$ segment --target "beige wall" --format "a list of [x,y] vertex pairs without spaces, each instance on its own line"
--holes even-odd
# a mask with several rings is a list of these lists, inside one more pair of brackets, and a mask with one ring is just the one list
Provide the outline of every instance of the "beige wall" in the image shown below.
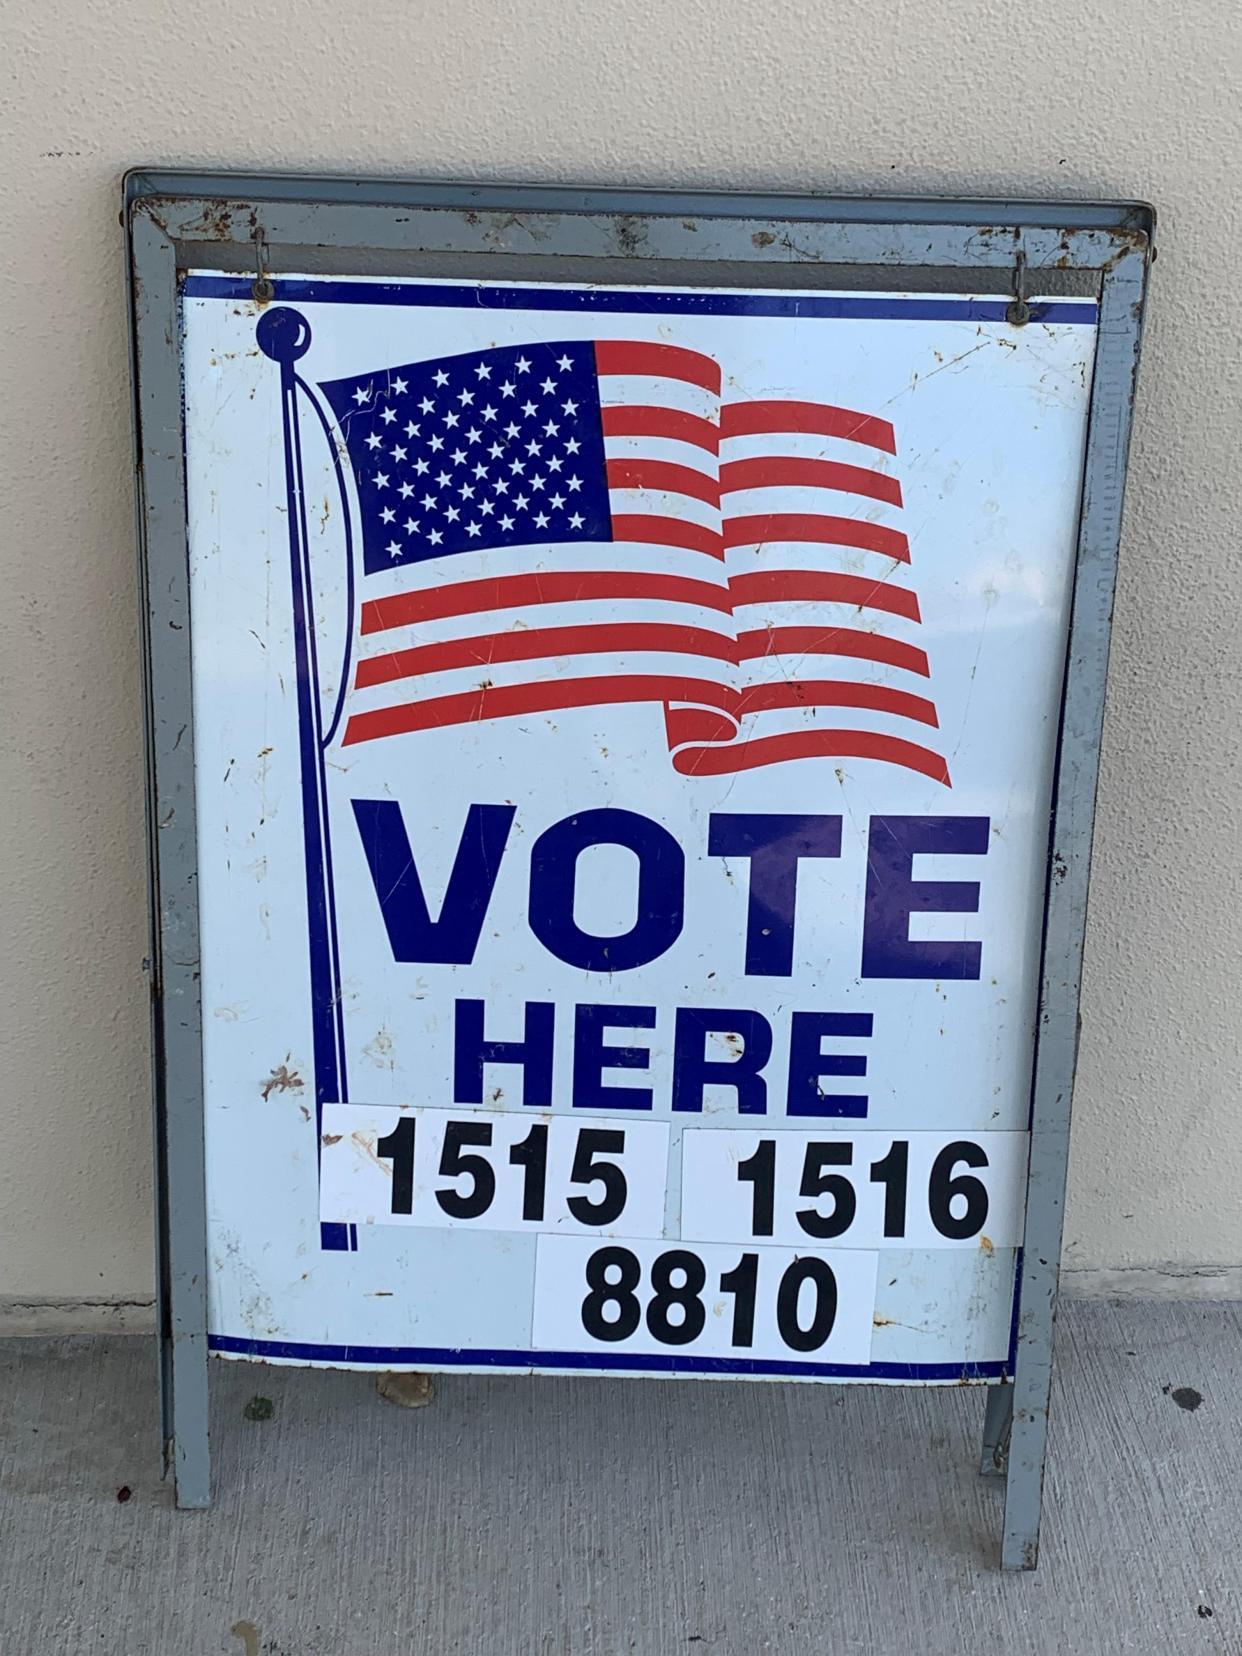
[[4,288],[0,398],[9,486],[1,547],[0,1006],[3,1015],[3,1133],[0,1161],[0,1298],[144,1299],[152,1282],[140,727],[119,180],[129,163],[782,189],[1146,197],[1159,205],[1161,228],[1117,607],[1074,1147],[1068,1261],[1076,1267],[1242,1265],[1242,1090],[1239,1083],[1239,623],[1242,589],[1237,253],[1242,15],[1231,0],[1184,0],[1180,6],[1048,0],[1033,11],[985,0],[899,0],[869,8],[834,0],[611,0],[611,4],[292,0],[279,7],[14,0],[7,14],[2,193]]

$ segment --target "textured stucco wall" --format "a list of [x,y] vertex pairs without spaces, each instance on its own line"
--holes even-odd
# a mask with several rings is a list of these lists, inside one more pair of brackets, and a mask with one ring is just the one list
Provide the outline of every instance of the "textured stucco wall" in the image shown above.
[[1171,9],[1114,0],[1049,0],[1034,14],[988,0],[897,0],[878,10],[824,0],[615,0],[610,4],[289,0],[275,11],[205,0],[191,7],[15,0],[7,13],[2,200],[5,510],[0,615],[0,852],[3,1153],[0,1157],[0,1297],[144,1298],[152,1283],[141,764],[119,176],[133,162],[444,176],[797,189],[1143,196],[1158,203],[1161,229],[1120,579],[1093,901],[1067,1258],[1078,1267],[1242,1264],[1238,902],[1239,722],[1239,351],[1231,266],[1237,243],[1242,15],[1228,0],[1189,0]]

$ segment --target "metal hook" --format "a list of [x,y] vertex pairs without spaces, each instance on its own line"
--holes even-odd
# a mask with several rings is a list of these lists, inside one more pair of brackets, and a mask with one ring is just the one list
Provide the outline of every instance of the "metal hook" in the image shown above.
[[1031,308],[1028,302],[1028,284],[1027,261],[1025,251],[1019,250],[1016,255],[1013,291],[1014,296],[1006,310],[1006,320],[1015,327],[1025,326],[1031,320]]
[[267,271],[267,249],[261,231],[256,229],[254,234],[256,253],[256,277],[252,285],[252,296],[255,303],[262,306],[268,303],[275,297],[275,289]]

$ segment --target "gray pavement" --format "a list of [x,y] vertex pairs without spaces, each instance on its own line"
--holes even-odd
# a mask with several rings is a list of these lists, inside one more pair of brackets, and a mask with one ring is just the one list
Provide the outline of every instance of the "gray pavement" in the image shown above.
[[562,1656],[889,1656],[1242,1652],[1242,1305],[1069,1301],[1061,1312],[1042,1565],[1033,1576],[1003,1577],[997,1569],[1002,1488],[975,1473],[984,1394],[967,1388],[926,1391],[583,1379],[439,1377],[432,1406],[412,1413],[379,1402],[368,1376],[217,1363],[212,1374],[216,1502],[209,1514],[178,1514],[155,1466],[154,1364],[150,1341],[136,1336],[0,1341],[0,1656]]

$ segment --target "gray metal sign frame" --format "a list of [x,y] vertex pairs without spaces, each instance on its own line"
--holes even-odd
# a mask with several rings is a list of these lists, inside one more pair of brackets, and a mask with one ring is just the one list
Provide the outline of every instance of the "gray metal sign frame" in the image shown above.
[[1031,290],[1086,292],[1099,298],[1099,321],[1048,852],[1040,993],[1031,1101],[1031,1146],[1014,1375],[988,1389],[981,1470],[1006,1476],[1003,1567],[1030,1570],[1037,1559],[1081,970],[1098,764],[1127,454],[1155,216],[1146,204],[822,197],[236,175],[138,170],[125,178],[123,222],[128,236],[133,363],[137,522],[144,640],[154,1122],[157,1175],[158,1334],[163,1453],[181,1508],[209,1504],[206,1218],[194,753],[179,304],[179,274],[189,267],[252,272],[257,301],[272,297],[268,270],[476,275],[873,289],[915,287],[1010,293],[1009,321],[1024,326]]

